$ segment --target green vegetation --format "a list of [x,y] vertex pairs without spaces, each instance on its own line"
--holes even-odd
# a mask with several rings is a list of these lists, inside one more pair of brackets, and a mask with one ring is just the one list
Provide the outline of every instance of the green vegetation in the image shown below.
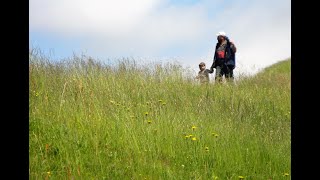
[[123,59],[112,65],[103,64],[86,57],[74,57],[67,61],[51,62],[44,57],[30,53],[29,62],[29,179],[160,179],[253,179],[290,179],[291,171],[291,126],[290,105],[291,99],[290,59],[280,62],[251,77],[243,77],[235,84],[211,84],[202,86],[194,82],[193,77],[187,78],[183,75],[184,68],[174,63],[162,65],[154,63],[139,65],[133,60]]

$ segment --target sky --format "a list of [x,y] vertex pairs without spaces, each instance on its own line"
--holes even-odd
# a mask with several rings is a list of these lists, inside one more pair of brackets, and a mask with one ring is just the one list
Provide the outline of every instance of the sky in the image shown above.
[[177,61],[184,67],[190,67],[197,74],[199,62],[205,62],[209,68],[212,63],[216,41],[216,34],[220,31],[224,31],[237,47],[235,74],[253,74],[263,68],[285,59],[291,57],[291,0],[178,0],[29,0],[29,48],[38,48],[53,59],[57,60],[71,57],[75,54],[85,54],[101,61],[130,57],[147,61],[159,61],[164,62]]

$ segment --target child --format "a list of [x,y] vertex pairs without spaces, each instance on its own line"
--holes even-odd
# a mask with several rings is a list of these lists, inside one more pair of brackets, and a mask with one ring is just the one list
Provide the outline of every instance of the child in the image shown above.
[[213,69],[212,71],[208,69],[206,69],[206,66],[204,62],[201,62],[199,65],[200,72],[199,70],[198,75],[197,77],[196,75],[196,79],[200,79],[200,83],[202,84],[206,84],[209,83],[209,73],[213,73]]

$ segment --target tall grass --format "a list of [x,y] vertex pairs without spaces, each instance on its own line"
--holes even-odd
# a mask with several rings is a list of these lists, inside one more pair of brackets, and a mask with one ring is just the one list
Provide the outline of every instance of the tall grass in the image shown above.
[[203,86],[194,81],[193,77],[183,76],[184,69],[175,63],[140,65],[133,60],[123,59],[112,65],[105,64],[84,56],[75,56],[66,61],[52,62],[45,57],[31,52],[29,60],[29,175],[30,179],[224,179],[238,179],[242,176],[246,179],[290,179],[291,122],[290,109],[290,59],[253,77],[244,77],[235,84],[210,84]]

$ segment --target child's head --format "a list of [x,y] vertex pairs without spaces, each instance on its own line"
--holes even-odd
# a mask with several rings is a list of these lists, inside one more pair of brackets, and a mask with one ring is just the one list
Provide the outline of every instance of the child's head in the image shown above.
[[206,67],[205,63],[203,62],[202,61],[199,65],[199,69],[202,70],[204,70]]

